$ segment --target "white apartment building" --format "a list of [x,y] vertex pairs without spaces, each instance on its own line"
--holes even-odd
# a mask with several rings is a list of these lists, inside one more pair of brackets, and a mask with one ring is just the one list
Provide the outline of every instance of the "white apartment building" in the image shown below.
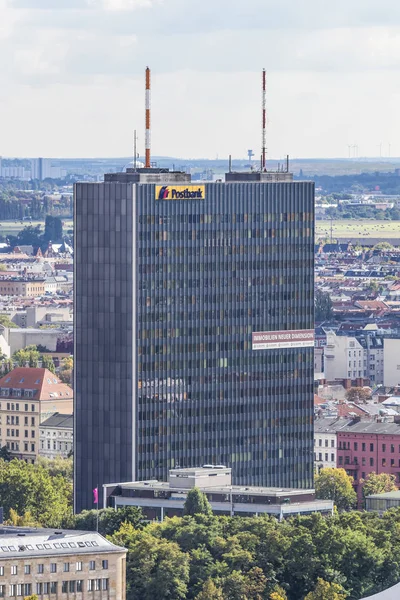
[[73,450],[73,415],[56,413],[44,421],[40,424],[39,445],[39,455],[49,459],[53,459],[60,455],[63,458],[67,458]]
[[350,422],[348,419],[326,418],[316,419],[314,425],[314,461],[315,469],[318,473],[323,468],[336,468],[337,464],[337,439],[336,432]]
[[324,349],[324,356],[325,376],[328,381],[332,381],[336,379],[347,379],[368,378],[375,384],[383,384],[384,361],[383,338],[380,336],[368,334],[357,336],[345,336],[337,335],[333,332],[327,333],[327,343]]
[[385,387],[400,387],[400,339],[392,338],[384,338],[384,373],[383,382]]

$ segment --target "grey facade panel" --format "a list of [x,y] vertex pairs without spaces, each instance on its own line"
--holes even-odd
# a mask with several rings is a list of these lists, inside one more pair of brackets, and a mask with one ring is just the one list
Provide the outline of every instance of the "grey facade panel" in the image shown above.
[[[313,482],[313,348],[252,350],[252,332],[313,329],[314,253],[314,187],[312,183],[290,183],[207,183],[205,200],[155,200],[155,186],[150,184],[125,185],[116,183],[78,185],[76,193],[76,437],[76,508],[87,508],[91,484],[154,478],[165,479],[169,468],[199,466],[204,463],[231,465],[234,484],[310,488]],[[93,427],[95,441],[89,445],[87,427]],[[98,200],[99,190],[104,190],[104,212]],[[128,187],[136,193],[134,205],[126,191]],[[100,335],[100,328],[108,322],[107,336]],[[94,377],[103,377],[101,390]],[[114,392],[114,399],[108,412],[107,403]],[[103,249],[107,264],[101,264]],[[127,215],[120,219],[123,205]],[[118,464],[124,455],[127,464]]]

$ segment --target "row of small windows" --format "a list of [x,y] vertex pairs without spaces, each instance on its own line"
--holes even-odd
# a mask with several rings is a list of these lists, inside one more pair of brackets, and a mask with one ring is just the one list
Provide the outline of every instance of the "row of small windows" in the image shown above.
[[[235,325],[217,326],[209,325],[211,326],[193,327],[169,328],[160,328],[142,329],[139,333],[139,338],[144,339],[163,339],[167,338],[192,337],[196,336],[200,337],[209,336],[226,336],[237,335],[241,336],[246,335],[251,335],[254,330],[252,325]],[[220,317],[219,311],[216,311],[214,318],[217,319]]]
[[[325,447],[328,447],[329,445],[329,440],[327,439],[326,438],[324,443]],[[323,445],[322,441],[324,441],[320,438],[319,437],[318,444],[321,447]],[[334,448],[335,446],[335,441],[333,438],[331,441],[331,447]],[[314,445],[316,445],[316,440],[314,440]]]
[[61,442],[53,441],[53,448],[51,448],[51,441],[47,439],[47,448],[45,448],[45,441],[41,439],[41,449],[44,450],[44,449],[51,450],[51,449],[55,450],[64,451],[68,451],[72,450],[72,442]]
[[[359,464],[358,457],[354,457],[346,456],[345,455],[343,464],[343,456],[339,456],[339,465]],[[398,460],[398,465],[395,464],[397,460],[393,459],[390,459],[390,467],[400,467],[400,460]],[[385,467],[389,466],[389,461],[385,458],[381,458],[381,467]],[[375,462],[373,457],[369,457],[369,465],[374,467]],[[362,456],[361,463],[362,466],[366,466],[366,458]],[[378,463],[380,461],[377,461],[377,465]]]
[[232,254],[241,254],[243,246],[236,246],[231,242],[245,237],[248,239],[284,239],[303,238],[310,237],[313,233],[312,228],[307,227],[303,229],[298,228],[288,229],[274,228],[264,229],[250,229],[246,231],[237,231],[235,236],[231,231],[222,231],[206,233],[195,229],[187,231],[172,231],[168,230],[152,232],[146,231],[139,232],[138,239],[142,242],[178,241],[182,242],[199,240],[203,242],[204,247],[232,247]]
[[[19,425],[19,416],[13,416],[7,415],[6,419],[6,423],[8,424],[15,425]],[[28,426],[29,422],[29,418],[28,417],[24,417],[24,425]],[[35,417],[31,417],[31,426],[35,426]]]
[[[32,594],[32,583],[24,583],[22,584],[11,584],[9,587],[9,596],[14,597],[21,597]],[[84,580],[70,580],[61,582],[61,593],[67,593],[84,592]],[[36,594],[42,595],[57,594],[59,587],[58,582],[40,582],[36,584]],[[88,592],[93,592],[102,590],[106,592],[109,588],[109,578],[103,578],[101,579],[95,579],[87,580],[87,586],[86,588]],[[6,585],[0,585],[0,597],[6,597]]]
[[14,388],[0,388],[0,395],[4,397],[14,396],[15,397],[21,397],[32,398],[37,394],[37,390],[28,389]]
[[[348,449],[349,451],[351,448],[351,443],[346,441],[339,441],[338,448],[344,450]],[[389,447],[386,443],[382,443],[381,448],[382,452],[386,452],[389,448]],[[368,444],[362,441],[361,446],[361,451],[366,452]],[[395,453],[395,449],[396,445],[394,443],[390,444],[390,453]],[[353,450],[358,451],[359,447],[359,442],[353,442]],[[372,452],[375,450],[375,443],[369,443],[369,451]],[[398,446],[398,452],[400,455],[400,443]]]
[[[331,453],[331,457],[330,460],[331,462],[335,462],[335,454]],[[323,454],[321,453],[318,454],[318,458],[319,461],[323,461]],[[325,462],[328,462],[329,460],[329,454],[327,453],[325,453]],[[315,452],[314,455],[314,460],[317,460],[317,455]]]
[[[19,437],[19,429],[7,429],[7,437]],[[29,437],[29,432],[28,430],[24,430],[24,437],[27,438]],[[31,438],[35,438],[35,430],[31,430]]]
[[[140,248],[138,251],[139,258],[150,258],[154,256],[164,256],[182,258],[187,259],[193,257],[215,256],[215,252],[210,248],[188,248],[184,246],[167,248],[161,253],[159,247],[153,248]],[[302,255],[306,265],[294,258],[290,262],[282,256],[280,260],[261,261],[259,258],[253,268],[264,269],[277,269],[285,264],[292,269],[303,266],[314,267],[314,256],[311,251],[307,253],[305,248],[300,248],[296,245],[293,249],[297,256]],[[265,255],[272,256],[271,248],[266,244],[262,245],[256,246],[243,246],[243,250],[235,253],[241,255],[250,254],[246,261],[250,259],[254,261],[254,256]],[[157,261],[153,266],[152,272],[159,272],[162,267],[163,273],[170,273],[175,271],[184,270],[183,266],[172,262],[161,264]],[[198,270],[206,273],[212,269],[208,268],[208,263],[202,261],[196,260]],[[218,257],[221,263],[220,268],[231,268],[231,257],[224,262],[220,253]],[[238,271],[248,268],[244,260],[235,262],[235,269]],[[224,249],[223,256],[229,256],[233,253],[229,247]]]
[[[96,541],[80,541],[78,542],[60,542],[37,544],[35,545],[37,550],[66,549],[73,548],[96,547],[99,545]],[[22,552],[26,550],[32,551],[35,549],[32,544],[19,544],[18,547],[18,551]],[[7,546],[3,545],[0,548],[1,552],[16,552],[17,550],[14,545]],[[38,567],[38,572],[42,572],[43,565],[39,564]],[[0,567],[0,575],[2,574]],[[76,564],[82,564],[81,562]]]
[[[18,403],[7,403],[6,406],[7,411],[19,411],[20,409],[20,404]],[[25,403],[24,408],[24,412],[29,412],[29,405]],[[36,408],[35,409],[35,404],[31,404],[30,411],[31,412],[35,412]],[[0,405],[0,411],[2,408],[1,403]],[[6,395],[10,395],[12,394],[8,394]],[[15,395],[17,394],[13,394],[11,395]]]
[[159,225],[175,223],[178,224],[209,224],[214,223],[218,224],[225,223],[247,223],[290,222],[310,222],[314,220],[314,215],[310,212],[286,212],[276,213],[271,212],[267,213],[246,213],[216,214],[164,215],[149,215],[139,216],[138,220],[139,224],[154,225]]
[[[20,444],[19,442],[7,441],[6,444],[7,449],[11,451],[19,451],[20,449]],[[25,442],[24,443],[24,452],[29,452],[29,443]],[[31,443],[30,446],[30,452],[35,452],[35,443]]]

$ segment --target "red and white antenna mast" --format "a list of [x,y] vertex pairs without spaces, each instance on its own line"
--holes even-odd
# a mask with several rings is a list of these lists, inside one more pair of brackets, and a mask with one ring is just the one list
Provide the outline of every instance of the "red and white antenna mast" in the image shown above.
[[148,66],[146,69],[146,78],[145,101],[145,168],[151,168],[150,147],[150,70]]
[[261,171],[266,170],[266,71],[267,70],[263,69],[262,76],[262,146],[261,167]]

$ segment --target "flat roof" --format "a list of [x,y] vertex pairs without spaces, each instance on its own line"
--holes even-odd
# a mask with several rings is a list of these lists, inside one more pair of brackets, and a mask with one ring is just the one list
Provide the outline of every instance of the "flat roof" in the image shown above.
[[[310,494],[315,494],[315,490],[311,489],[260,487],[232,485],[220,486],[201,486],[199,489],[204,492],[215,493],[228,493],[232,492],[247,495],[253,494],[263,496],[296,496]],[[123,489],[132,489],[141,490],[152,489],[170,491],[174,493],[179,492],[187,493],[190,488],[184,487],[170,487],[169,482],[161,482],[157,480],[149,480],[137,482],[113,483],[103,485],[108,488],[120,486]]]
[[4,560],[10,558],[25,558],[29,557],[33,558],[42,556],[67,555],[120,552],[125,552],[124,548],[115,545],[96,532],[76,531],[72,530],[40,529],[17,527],[0,526],[0,560]]
[[374,494],[367,496],[366,497],[366,498],[371,499],[396,499],[400,501],[400,489],[399,491],[395,491],[378,494]]

